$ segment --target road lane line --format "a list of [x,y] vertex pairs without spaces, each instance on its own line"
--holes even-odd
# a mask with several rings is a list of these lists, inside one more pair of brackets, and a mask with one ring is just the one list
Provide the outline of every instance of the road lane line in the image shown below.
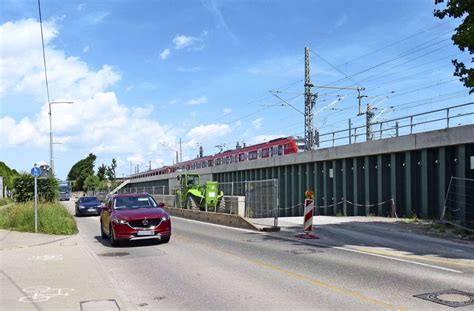
[[461,271],[452,269],[440,266],[423,263],[406,259],[399,258],[393,257],[387,254],[377,254],[373,252],[369,252],[360,250],[342,247],[327,245],[321,243],[304,241],[300,239],[291,238],[262,232],[239,228],[230,227],[221,225],[215,224],[199,221],[173,216],[171,217],[175,218],[179,218],[181,220],[198,223],[205,225],[213,226],[228,229],[240,231],[244,232],[248,232],[261,234],[266,236],[270,236],[278,239],[282,239],[291,241],[295,241],[303,244],[316,246],[320,246],[356,253],[397,261],[412,264],[446,271],[460,274],[464,273]]
[[375,250],[364,248],[355,248],[363,252],[378,254],[397,257],[404,258],[409,258],[421,260],[434,262],[446,264],[451,265],[455,265],[469,267],[474,267],[474,264],[465,263],[461,262],[454,262],[447,260],[433,258],[414,255],[411,255],[399,254],[387,251],[379,250]]
[[247,229],[232,227],[222,225],[211,223],[200,221],[188,219],[176,216],[172,216],[171,215],[172,219],[178,218],[180,220],[184,220],[186,221],[198,223],[206,225],[218,227],[228,229],[240,231],[245,232],[256,233],[260,233],[259,231]]
[[263,261],[250,258],[243,256],[239,254],[223,250],[206,243],[202,243],[210,248],[220,252],[229,256],[236,257],[258,266],[266,268],[286,275],[299,280],[304,281],[317,286],[325,288],[338,293],[364,302],[368,302],[386,307],[386,308],[394,310],[406,310],[402,308],[381,300],[367,296],[359,292],[342,288],[320,280],[297,273],[272,264]]
[[427,264],[400,258],[393,257],[385,255],[378,254],[366,252],[360,250],[342,247],[327,245],[321,243],[304,241],[297,239],[286,237],[278,236],[267,234],[266,235],[291,241],[299,242],[303,244],[317,246],[322,246],[328,248],[332,248],[340,250],[367,255],[377,257],[408,263],[427,267],[451,272],[456,273],[462,274],[463,272],[456,270],[439,266]]

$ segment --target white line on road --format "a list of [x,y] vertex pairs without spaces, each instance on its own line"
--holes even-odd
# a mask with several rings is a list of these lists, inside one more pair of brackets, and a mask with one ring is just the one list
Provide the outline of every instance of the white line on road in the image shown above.
[[422,263],[405,259],[397,258],[392,257],[378,254],[369,253],[353,249],[342,247],[327,245],[320,243],[304,241],[297,239],[269,234],[265,234],[277,238],[279,238],[291,241],[296,241],[308,245],[320,246],[332,248],[345,251],[366,255],[383,258],[412,264],[423,266],[431,268],[443,270],[451,272],[456,273],[462,274],[463,272],[456,270],[439,266]]
[[253,230],[248,229],[238,228],[221,225],[194,220],[184,218],[176,216],[172,216],[172,219],[178,218],[181,220],[189,221],[190,222],[194,222],[206,225],[218,227],[228,229],[240,231],[244,232],[257,233],[261,233],[261,232]]
[[245,232],[258,233],[264,235],[286,240],[293,241],[308,245],[319,246],[327,247],[350,252],[371,256],[402,262],[408,263],[421,266],[447,271],[455,273],[462,274],[463,272],[456,270],[440,266],[422,263],[415,261],[387,256],[379,254],[375,254],[353,249],[342,247],[327,245],[320,243],[304,241],[300,239],[291,238],[252,230],[239,228],[230,227],[221,225],[215,224],[194,220],[173,216],[173,218],[178,218],[186,221],[199,223],[205,225],[213,226],[228,229],[240,231]]

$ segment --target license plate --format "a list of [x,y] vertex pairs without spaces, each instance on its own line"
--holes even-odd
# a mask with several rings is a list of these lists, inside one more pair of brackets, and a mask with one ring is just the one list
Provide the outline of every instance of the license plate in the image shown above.
[[92,212],[96,212],[96,209],[92,208],[89,208],[88,211]]
[[154,231],[138,231],[137,234],[137,236],[149,236],[154,235]]

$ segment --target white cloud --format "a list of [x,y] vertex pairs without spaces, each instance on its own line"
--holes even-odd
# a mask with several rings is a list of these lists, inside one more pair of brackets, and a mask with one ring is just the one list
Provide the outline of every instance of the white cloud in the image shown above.
[[189,47],[198,41],[199,39],[195,37],[183,35],[178,35],[172,40],[175,49],[182,49],[188,47]]
[[90,47],[89,46],[85,46],[83,49],[83,52],[86,53],[90,50]]
[[192,139],[196,138],[197,140],[202,141],[211,140],[216,138],[225,136],[231,132],[230,126],[226,124],[209,124],[207,125],[201,125],[193,128],[187,133],[187,137]]
[[224,114],[228,114],[232,112],[232,108],[224,108],[223,111]]
[[[55,147],[56,151],[65,151],[78,150],[95,153],[100,157],[112,156],[119,160],[134,157],[145,159],[154,159],[158,156],[168,154],[157,147],[156,141],[172,142],[176,140],[172,129],[159,123],[150,117],[154,107],[138,105],[132,109],[120,103],[115,93],[108,90],[121,79],[121,75],[112,66],[104,65],[97,70],[92,70],[81,58],[66,55],[64,51],[58,49],[50,43],[58,34],[58,29],[54,23],[46,22],[44,28],[49,81],[52,101],[73,101],[72,105],[53,105],[52,110],[54,141],[63,143]],[[1,50],[0,65],[0,98],[8,93],[12,105],[21,103],[22,97],[26,95],[32,96],[37,103],[43,103],[40,110],[35,115],[17,120],[10,116],[2,114],[0,118],[0,148],[14,148],[15,152],[23,152],[22,146],[47,146],[49,141],[49,124],[48,105],[45,101],[43,63],[40,40],[38,35],[39,23],[32,19],[9,22],[0,25]]]
[[168,49],[165,49],[161,54],[160,52],[160,57],[162,60],[166,60],[170,54],[170,49],[166,48]]
[[186,102],[185,105],[191,106],[195,106],[207,103],[207,97],[203,95],[204,96],[202,96],[198,98],[192,99]]
[[263,118],[258,118],[253,121],[252,122],[253,127],[257,130],[261,128],[263,120],[265,119]]

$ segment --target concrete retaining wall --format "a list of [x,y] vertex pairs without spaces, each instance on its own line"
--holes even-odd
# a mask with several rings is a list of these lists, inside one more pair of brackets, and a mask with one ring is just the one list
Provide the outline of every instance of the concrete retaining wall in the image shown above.
[[214,213],[199,211],[192,210],[180,209],[169,207],[165,207],[165,209],[170,215],[199,221],[217,224],[227,226],[247,229],[254,230],[258,231],[259,229],[245,219],[237,215],[224,214],[220,213]]

